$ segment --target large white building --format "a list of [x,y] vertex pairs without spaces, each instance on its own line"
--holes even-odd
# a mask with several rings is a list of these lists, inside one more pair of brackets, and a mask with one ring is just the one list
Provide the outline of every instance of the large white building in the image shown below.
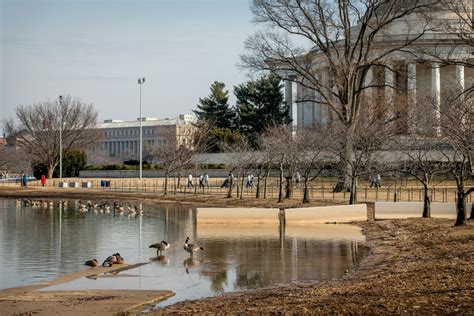
[[[98,124],[96,128],[99,134],[99,141],[91,145],[87,150],[89,162],[93,163],[108,162],[114,161],[119,162],[132,159],[139,160],[140,140],[140,119],[133,121],[114,120],[110,119]],[[178,146],[182,145],[186,146],[191,145],[191,141],[194,118],[192,115],[179,115],[177,118],[169,119],[142,118],[142,125],[144,156],[151,148],[159,148],[165,146]]]
[[[376,54],[378,49],[386,51],[392,47],[400,46],[410,37],[422,36],[404,50],[396,49],[381,61],[383,67],[372,66],[368,70],[365,85],[370,86],[376,86],[367,90],[366,97],[371,98],[376,101],[384,98],[390,100],[394,110],[404,108],[403,114],[405,119],[416,109],[417,105],[430,98],[438,111],[434,111],[433,124],[438,124],[440,119],[439,114],[442,109],[446,88],[456,85],[461,89],[468,89],[474,85],[474,69],[465,65],[474,65],[473,47],[451,32],[444,26],[459,23],[459,17],[444,6],[444,1],[439,5],[425,13],[423,17],[417,14],[411,14],[391,25],[381,36],[375,37],[372,44]],[[296,117],[294,117],[298,129],[326,122],[331,119],[331,111],[324,102],[318,103],[321,97],[315,89],[304,87],[298,75],[283,71],[279,73],[286,79],[285,96],[286,101],[293,114],[293,107],[296,106]],[[316,50],[308,52],[313,60],[312,64],[318,66],[313,71],[318,78],[327,82],[332,79],[328,69],[326,57]],[[467,20],[472,22],[472,0],[464,0],[467,7]],[[472,23],[467,30],[472,41]],[[407,130],[402,132],[410,132],[414,127],[407,123]],[[402,5],[404,0],[396,0]],[[429,22],[422,20],[428,16]],[[443,64],[444,58],[450,61]],[[357,35],[357,26],[353,31]]]

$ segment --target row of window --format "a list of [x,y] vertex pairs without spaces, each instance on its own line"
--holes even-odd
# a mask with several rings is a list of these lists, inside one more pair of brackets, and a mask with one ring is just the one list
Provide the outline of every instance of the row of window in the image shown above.
[[[139,130],[121,130],[117,131],[105,131],[104,134],[105,137],[110,136],[138,136],[139,134]],[[143,131],[143,135],[153,135],[155,134],[155,130],[153,129],[144,129]]]

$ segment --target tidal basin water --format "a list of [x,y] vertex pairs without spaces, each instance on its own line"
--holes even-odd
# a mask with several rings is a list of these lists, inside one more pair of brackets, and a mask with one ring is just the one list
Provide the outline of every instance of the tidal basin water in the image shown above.
[[[101,262],[109,255],[119,251],[127,263],[147,262],[149,264],[114,275],[102,275],[96,279],[83,278],[45,289],[50,290],[121,289],[173,290],[177,295],[160,305],[164,305],[187,299],[193,299],[221,294],[227,292],[251,289],[286,283],[314,280],[328,280],[341,277],[346,273],[352,271],[366,254],[365,239],[357,227],[345,225],[293,226],[263,225],[196,225],[196,209],[179,206],[161,206],[143,205],[144,213],[140,216],[96,211],[80,212],[76,201],[69,201],[65,207],[59,207],[56,202],[53,207],[26,207],[11,199],[0,199],[0,272],[0,289],[14,287],[49,280],[63,274],[88,268],[83,265],[86,260],[96,258]],[[187,235],[195,243],[200,244],[205,250],[195,254],[192,259],[182,248]],[[147,247],[162,240],[168,241],[171,246],[162,257],[157,257],[156,250]]]

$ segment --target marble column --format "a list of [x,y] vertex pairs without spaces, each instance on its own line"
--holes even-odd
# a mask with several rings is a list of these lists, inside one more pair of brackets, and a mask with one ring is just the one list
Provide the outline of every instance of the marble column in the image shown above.
[[463,92],[465,89],[465,80],[464,69],[464,65],[461,65],[459,64],[455,66],[456,80],[456,82],[461,92]]
[[293,120],[293,82],[289,80],[286,80],[285,83],[285,101],[286,105],[289,110],[289,113],[292,120]]
[[416,69],[417,65],[416,63],[409,63],[407,66],[407,104],[408,108],[407,110],[408,120],[407,125],[408,123],[408,133],[415,133],[416,121],[416,111],[417,95],[416,90],[417,86],[416,81],[417,83],[417,73]]
[[387,109],[389,109],[389,114],[390,112],[390,115],[393,110],[394,99],[395,85],[395,78],[394,67],[393,63],[387,63],[385,69],[385,97],[388,104],[387,105]]
[[369,87],[365,89],[363,93],[363,97],[365,100],[367,114],[370,120],[374,117],[375,112],[374,95],[373,97],[374,89],[369,86],[375,85],[374,84],[374,71],[372,66],[370,66],[367,71],[366,76],[364,82],[364,87]]
[[438,62],[433,62],[431,66],[432,67],[431,72],[431,97],[433,102],[435,115],[435,122],[436,132],[437,136],[441,136],[441,79],[440,66]]

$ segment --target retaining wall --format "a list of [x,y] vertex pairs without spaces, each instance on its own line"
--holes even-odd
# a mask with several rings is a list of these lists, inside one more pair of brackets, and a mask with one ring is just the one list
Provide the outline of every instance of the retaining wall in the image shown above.
[[330,223],[335,222],[339,223],[343,222],[360,221],[367,221],[367,204],[356,204],[354,205],[343,205],[318,207],[286,209],[285,212],[286,225],[303,225],[323,223]]
[[[417,217],[421,217],[423,210],[423,202],[375,202],[375,219],[403,219]],[[438,218],[443,218],[456,219],[456,208],[455,203],[451,203],[431,202],[431,217]],[[467,215],[469,216],[472,204],[468,203],[466,206]]]

